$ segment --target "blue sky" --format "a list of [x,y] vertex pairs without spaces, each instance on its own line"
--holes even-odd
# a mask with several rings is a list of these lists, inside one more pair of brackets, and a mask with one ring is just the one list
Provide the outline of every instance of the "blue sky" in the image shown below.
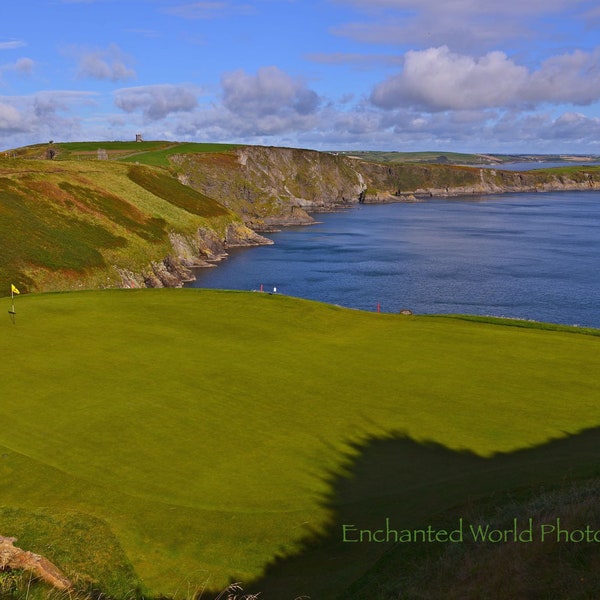
[[495,152],[600,153],[600,6],[588,0],[258,0],[25,0],[3,3],[0,9],[0,150],[52,140],[132,140],[138,132],[146,139],[247,143],[324,149],[437,150]]

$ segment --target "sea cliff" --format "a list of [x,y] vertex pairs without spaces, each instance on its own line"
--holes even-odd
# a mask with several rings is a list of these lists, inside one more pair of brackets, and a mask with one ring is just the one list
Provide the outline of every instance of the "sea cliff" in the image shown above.
[[[43,146],[18,151],[25,158],[0,158],[0,201],[3,262],[0,266],[0,279],[17,282],[26,291],[39,291],[112,287],[177,287],[194,278],[193,267],[212,266],[227,255],[228,247],[273,243],[259,234],[288,226],[314,223],[313,213],[336,210],[362,203],[413,202],[428,198],[491,194],[600,189],[600,168],[591,166],[515,172],[498,169],[440,164],[380,163],[337,153],[290,148],[251,146],[204,148],[200,145],[180,145],[185,152],[177,153],[177,143],[156,151],[157,143],[148,145],[148,151],[124,157],[119,143],[113,143],[111,160],[75,159],[68,152],[70,144],[56,145],[58,160],[44,160]],[[82,144],[92,149],[97,145],[91,142]]]
[[359,203],[372,203],[410,201],[433,197],[452,197],[465,195],[600,189],[600,172],[597,167],[586,167],[515,172],[497,169],[437,164],[430,165],[377,163],[334,153],[286,148],[247,146],[223,153],[178,155],[172,159],[181,181],[221,203],[239,215],[247,226],[257,231],[266,231],[286,225],[312,223],[310,213],[350,206]]

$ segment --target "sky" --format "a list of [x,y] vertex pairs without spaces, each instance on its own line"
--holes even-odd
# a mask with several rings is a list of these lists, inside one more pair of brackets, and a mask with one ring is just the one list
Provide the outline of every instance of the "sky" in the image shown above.
[[226,142],[336,150],[458,151],[462,152],[600,154],[600,8],[596,0],[220,0],[195,2],[188,0],[4,0],[0,9],[0,151],[34,143],[88,140],[133,140],[138,132],[147,140]]

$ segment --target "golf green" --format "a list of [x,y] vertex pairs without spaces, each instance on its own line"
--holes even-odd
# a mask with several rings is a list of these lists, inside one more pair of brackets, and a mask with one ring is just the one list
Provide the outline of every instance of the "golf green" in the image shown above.
[[[58,522],[52,542],[57,552],[76,535],[65,523],[91,518],[122,551],[148,593],[184,596],[203,587],[218,589],[232,581],[255,582],[275,559],[301,551],[305,537],[325,531],[335,517],[329,503],[332,478],[342,476],[365,442],[400,434],[416,443],[434,442],[449,451],[471,453],[482,465],[498,453],[516,453],[600,425],[600,337],[568,328],[518,327],[499,321],[367,313],[276,295],[255,293],[172,289],[58,293],[16,297],[16,323],[0,327],[2,406],[0,433],[0,507],[30,515],[51,514]],[[85,576],[118,593],[95,571],[98,558],[83,544],[78,564],[58,564],[72,577],[84,570]],[[373,512],[373,504],[393,505],[398,499],[379,488],[366,486],[354,500],[356,514]],[[48,548],[36,547],[36,534],[15,517],[10,522],[16,531],[0,530],[1,535],[27,538],[35,550],[54,558]],[[414,492],[411,519],[428,519],[427,485]],[[438,468],[431,483],[440,484],[447,474]],[[449,506],[459,498],[454,492],[447,497]],[[305,590],[290,589],[290,600]],[[369,560],[377,560],[377,550],[369,550]],[[519,482],[507,477],[506,488]],[[336,567],[327,574],[335,582]]]

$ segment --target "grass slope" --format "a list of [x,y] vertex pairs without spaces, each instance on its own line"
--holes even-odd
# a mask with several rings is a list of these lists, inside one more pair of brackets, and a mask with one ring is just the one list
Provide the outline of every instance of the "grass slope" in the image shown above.
[[0,159],[0,251],[3,257],[0,267],[0,281],[15,283],[21,290],[66,289],[70,287],[96,287],[118,284],[118,277],[113,265],[136,272],[145,269],[150,261],[159,261],[172,252],[169,236],[170,231],[193,236],[200,226],[222,231],[234,217],[228,210],[213,200],[185,186],[163,170],[137,165],[129,165],[105,161],[43,161],[12,159]]
[[98,161],[99,150],[105,152],[108,159],[113,160],[120,160],[165,168],[170,166],[169,157],[175,154],[204,153],[221,152],[229,150],[238,146],[231,144],[207,143],[188,143],[172,141],[146,141],[142,142],[128,141],[83,141],[81,142],[67,142],[48,144],[39,144],[20,148],[6,152],[7,155],[21,158],[36,159],[45,158],[49,149],[54,152],[54,160],[60,161],[71,160],[87,160]]
[[142,164],[164,167],[169,167],[171,164],[168,157],[175,155],[198,154],[226,152],[239,146],[232,144],[208,143],[172,143],[169,147],[131,155],[122,159],[129,162],[138,162]]
[[[392,508],[414,523],[427,523],[432,513],[530,481],[532,470],[556,482],[566,476],[551,454],[527,452],[554,439],[600,425],[600,338],[570,329],[555,331],[441,317],[408,317],[360,312],[281,296],[249,293],[169,289],[63,293],[17,297],[17,323],[0,326],[2,409],[0,433],[0,505],[14,517],[2,536],[28,529],[14,515],[46,515],[56,523],[90,519],[104,528],[102,543],[123,549],[123,577],[116,581],[82,543],[78,563],[72,562],[73,529],[56,527],[51,549],[46,534],[27,531],[30,548],[46,554],[73,577],[76,572],[116,595],[139,583],[146,591],[184,597],[203,585],[219,590],[232,579],[247,582],[260,579],[274,559],[295,555],[310,535],[327,534],[341,509],[331,502],[333,479],[361,482],[349,474],[348,465],[361,455],[364,441],[402,434],[406,437],[393,459],[375,460],[366,480],[341,498],[347,514],[366,521]],[[330,599],[379,558],[384,548],[344,547],[343,560],[309,558],[274,598],[292,598],[304,593]],[[422,451],[427,440],[468,462],[467,470],[445,458],[430,473]],[[595,468],[597,458],[570,450],[567,462],[581,475]],[[489,469],[499,452],[515,456],[505,469]],[[403,460],[412,471],[408,487],[398,471]],[[328,550],[338,554],[341,545],[337,539]]]

